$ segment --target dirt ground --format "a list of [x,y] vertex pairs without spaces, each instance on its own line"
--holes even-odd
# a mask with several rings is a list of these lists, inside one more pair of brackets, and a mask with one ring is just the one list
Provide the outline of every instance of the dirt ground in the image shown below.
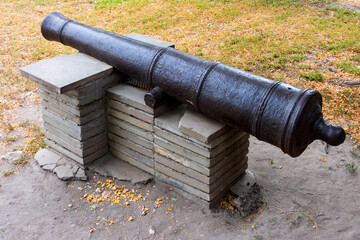
[[[360,239],[360,175],[358,170],[351,174],[344,165],[348,163],[360,164],[359,153],[348,139],[340,147],[330,147],[327,155],[323,143],[317,141],[310,145],[303,155],[294,159],[284,154],[277,148],[252,138],[249,156],[249,169],[255,173],[258,183],[265,193],[264,204],[257,213],[247,218],[242,218],[235,211],[221,209],[207,210],[190,201],[156,181],[145,185],[134,186],[127,182],[116,182],[117,185],[124,185],[130,190],[134,189],[145,198],[126,206],[123,201],[116,205],[106,202],[91,204],[81,197],[86,193],[93,193],[98,186],[97,181],[105,182],[104,178],[89,172],[89,182],[73,181],[65,182],[58,179],[55,175],[40,168],[36,161],[32,159],[23,167],[18,169],[10,176],[0,176],[0,239],[178,239],[353,239]],[[33,121],[40,121],[39,106],[35,104],[28,104],[24,109],[13,112],[19,121],[26,119]],[[8,169],[10,164],[2,160],[0,164],[0,172]],[[142,216],[143,206],[149,209],[148,214]],[[156,207],[155,202],[162,198],[163,203]]]

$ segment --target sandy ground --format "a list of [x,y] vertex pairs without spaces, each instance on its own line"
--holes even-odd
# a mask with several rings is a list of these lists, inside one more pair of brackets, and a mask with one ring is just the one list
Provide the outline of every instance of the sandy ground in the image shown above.
[[[91,193],[95,191],[98,181],[104,181],[104,178],[89,172],[90,180],[86,182],[77,181],[65,182],[58,180],[54,174],[41,169],[33,158],[27,164],[8,177],[0,175],[0,239],[208,239],[360,239],[360,169],[351,175],[344,164],[353,162],[360,165],[360,158],[351,153],[355,148],[348,138],[345,143],[338,147],[330,147],[327,155],[323,143],[317,141],[310,145],[303,155],[294,159],[284,154],[277,148],[252,138],[249,156],[249,169],[254,172],[265,194],[264,205],[259,212],[246,219],[241,218],[239,214],[229,210],[217,209],[211,211],[202,208],[158,182],[134,186],[127,182],[116,182],[142,194],[145,198],[126,207],[121,203],[112,205],[108,202],[96,204],[96,210],[92,209],[92,205],[80,197],[85,193]],[[29,104],[26,110],[14,112],[20,121],[27,119],[39,121],[39,105]],[[9,163],[0,160],[0,172],[9,168]],[[159,198],[163,198],[163,204],[156,208],[154,202]],[[149,212],[146,216],[141,215],[143,206],[149,208]],[[11,149],[1,148],[2,152]],[[130,216],[133,220],[129,221]]]

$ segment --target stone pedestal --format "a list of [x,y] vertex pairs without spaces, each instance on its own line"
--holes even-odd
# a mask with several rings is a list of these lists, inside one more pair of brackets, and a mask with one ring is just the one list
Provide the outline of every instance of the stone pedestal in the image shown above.
[[45,141],[48,146],[67,157],[83,165],[95,160],[106,154],[108,148],[105,107],[104,102],[105,90],[110,87],[118,83],[121,78],[120,75],[113,71],[113,67],[97,60],[84,54],[78,53],[71,55],[64,55],[47,60],[25,67],[20,70],[21,74],[30,79],[38,83],[41,90],[40,94],[42,98],[42,111],[46,138]]

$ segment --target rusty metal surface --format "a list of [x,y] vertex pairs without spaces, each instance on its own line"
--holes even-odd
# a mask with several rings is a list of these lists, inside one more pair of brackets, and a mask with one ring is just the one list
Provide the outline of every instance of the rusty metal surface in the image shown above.
[[301,89],[285,83],[273,81],[220,63],[210,62],[178,51],[172,48],[163,48],[145,43],[119,35],[84,25],[69,19],[56,12],[48,15],[43,21],[41,28],[43,36],[47,39],[60,42],[107,63],[113,66],[130,77],[142,82],[147,86],[158,87],[168,95],[180,101],[191,105],[207,116],[243,130],[262,140],[277,146],[293,157],[299,156],[313,140],[318,139],[324,140],[331,145],[340,145],[345,139],[345,132],[341,127],[330,125],[324,122],[322,112],[322,99],[319,92],[311,89]]

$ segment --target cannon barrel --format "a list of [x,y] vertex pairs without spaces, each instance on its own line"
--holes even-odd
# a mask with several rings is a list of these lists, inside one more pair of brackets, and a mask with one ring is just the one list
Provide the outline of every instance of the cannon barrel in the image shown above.
[[60,42],[107,63],[129,76],[138,80],[151,87],[159,87],[169,96],[194,107],[205,115],[245,131],[261,140],[277,146],[294,158],[299,156],[313,140],[320,139],[331,145],[338,145],[345,141],[345,132],[341,127],[328,124],[324,121],[322,111],[322,97],[318,91],[298,88],[280,81],[275,81],[246,72],[226,65],[220,62],[211,62],[176,50],[172,48],[164,48],[142,42],[123,36],[81,24],[65,17],[61,13],[54,12],[45,17],[41,26],[42,35],[48,40]]

